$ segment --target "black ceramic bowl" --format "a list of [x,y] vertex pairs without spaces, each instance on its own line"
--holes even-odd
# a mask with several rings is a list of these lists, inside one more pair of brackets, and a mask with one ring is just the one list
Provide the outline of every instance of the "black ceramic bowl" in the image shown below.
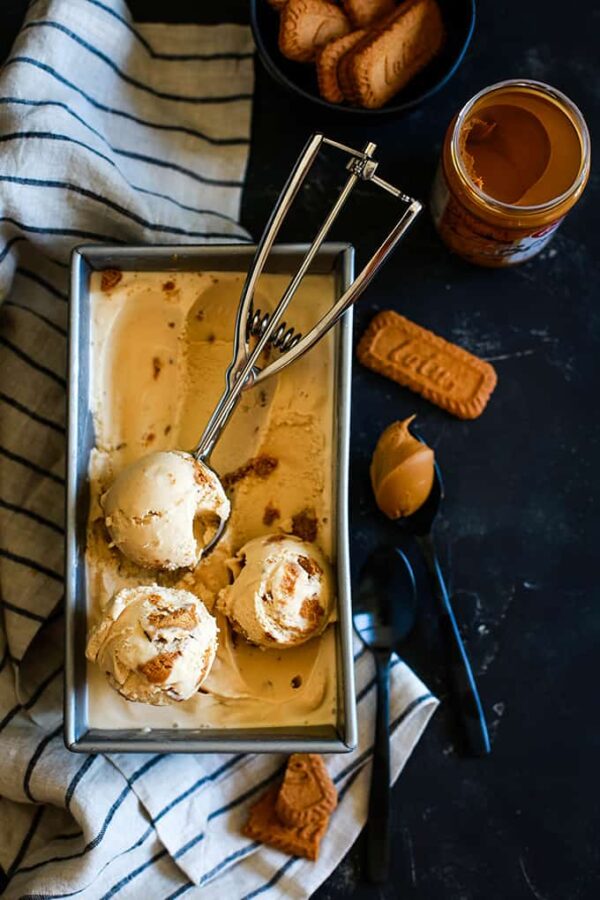
[[319,93],[314,65],[297,63],[288,60],[280,52],[278,46],[279,15],[266,0],[251,0],[251,26],[260,59],[271,76],[295,95],[315,104],[328,111],[353,117],[377,118],[396,115],[418,105],[438,91],[455,73],[463,58],[472,37],[475,21],[475,0],[438,0],[447,34],[442,52],[385,106],[376,110],[333,104],[322,99]]

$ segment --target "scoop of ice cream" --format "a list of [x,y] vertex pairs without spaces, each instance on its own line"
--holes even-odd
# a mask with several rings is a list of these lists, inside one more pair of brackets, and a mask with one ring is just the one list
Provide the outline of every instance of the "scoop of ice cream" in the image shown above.
[[128,700],[160,705],[188,699],[196,692],[210,671],[217,650],[218,638],[216,620],[197,597],[190,592],[151,585],[123,589],[115,595],[100,621],[90,634],[86,652],[87,659],[97,663],[106,674],[111,685]]
[[113,541],[125,556],[140,566],[170,570],[195,566],[201,557],[203,550],[214,535],[221,520],[229,518],[230,505],[220,482],[212,470],[187,453],[178,451],[161,451],[144,456],[124,469],[101,499],[106,524]]
[[433,484],[434,476],[434,451],[410,434],[409,427],[415,417],[413,416],[405,420],[392,423],[380,436],[373,455],[370,470],[371,481],[377,505],[391,519],[409,516],[421,507],[429,495]]
[[219,594],[218,608],[229,620],[232,627],[250,642],[265,647],[291,647],[301,644],[321,633],[327,625],[332,611],[333,597],[331,573],[327,561],[316,547],[292,536],[273,534],[251,540],[241,548],[232,567],[237,573],[234,582]]

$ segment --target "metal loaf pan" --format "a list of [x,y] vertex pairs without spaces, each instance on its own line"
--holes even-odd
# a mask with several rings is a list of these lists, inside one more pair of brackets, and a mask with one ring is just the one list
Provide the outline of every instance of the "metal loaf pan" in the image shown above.
[[[335,328],[335,368],[334,491],[335,528],[334,538],[337,573],[338,621],[336,625],[338,688],[338,717],[335,725],[288,728],[230,729],[90,729],[87,719],[86,661],[87,606],[85,562],[86,534],[89,503],[88,462],[95,439],[90,403],[90,320],[89,281],[92,270],[114,268],[131,271],[248,271],[255,249],[252,245],[168,246],[127,246],[90,245],[76,248],[72,257],[69,350],[67,503],[66,516],[66,652],[65,679],[65,741],[68,748],[78,752],[347,752],[355,747],[357,739],[348,540],[348,469],[350,421],[352,310],[348,310]],[[354,252],[350,244],[324,244],[310,268],[311,274],[335,274],[336,293],[339,297],[353,280]],[[294,274],[309,246],[296,244],[275,246],[265,266],[265,273]]]

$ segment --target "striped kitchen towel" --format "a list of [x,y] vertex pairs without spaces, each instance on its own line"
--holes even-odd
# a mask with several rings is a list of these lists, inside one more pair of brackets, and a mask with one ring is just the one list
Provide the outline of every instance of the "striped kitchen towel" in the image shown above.
[[[371,657],[356,647],[360,742],[356,752],[328,760],[341,797],[318,864],[309,863],[257,845],[239,834],[250,804],[281,770],[283,758],[269,755],[147,755],[81,756],[66,751],[62,737],[63,515],[68,254],[76,242],[203,242],[247,239],[238,222],[242,184],[248,156],[253,79],[251,38],[246,28],[230,25],[206,27],[133,24],[122,0],[33,0],[21,32],[0,75],[0,878],[7,897],[174,897],[185,893],[230,899],[308,897],[340,861],[365,823],[374,712],[374,677]],[[392,671],[393,777],[398,775],[437,703],[408,668],[396,660]]]

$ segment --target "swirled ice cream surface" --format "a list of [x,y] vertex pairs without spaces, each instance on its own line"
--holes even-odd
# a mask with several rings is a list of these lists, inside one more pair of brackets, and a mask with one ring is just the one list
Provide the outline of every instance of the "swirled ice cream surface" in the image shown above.
[[[245,543],[266,534],[295,534],[313,543],[333,563],[332,452],[334,429],[334,343],[330,334],[292,366],[244,394],[210,461],[231,497],[232,513],[225,535],[215,550],[192,570],[167,573],[135,567],[110,543],[99,500],[118,472],[151,451],[193,448],[223,389],[226,368],[232,355],[235,315],[245,275],[241,273],[197,272],[127,272],[105,280],[99,271],[91,277],[91,393],[96,442],[90,458],[90,505],[87,552],[89,626],[96,624],[117,590],[155,582],[193,592],[218,619],[219,645],[214,664],[200,691],[188,700],[160,706],[127,701],[111,688],[104,674],[95,664],[88,663],[88,718],[91,728],[242,728],[332,724],[336,718],[336,674],[335,623],[301,646],[271,649],[254,646],[230,628],[227,619],[215,608],[218,595],[233,580],[231,561]],[[333,302],[334,286],[332,276],[306,276],[286,316],[300,332],[306,332]],[[272,310],[288,283],[287,275],[263,275],[255,296],[255,307]]]

